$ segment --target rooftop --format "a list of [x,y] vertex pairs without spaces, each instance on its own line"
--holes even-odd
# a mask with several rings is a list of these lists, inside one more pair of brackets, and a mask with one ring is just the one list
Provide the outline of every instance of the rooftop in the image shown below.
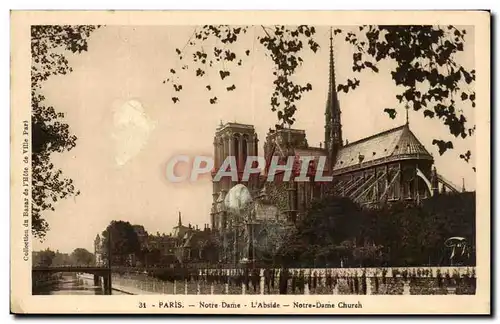
[[338,154],[336,162],[334,166],[334,171],[336,171],[370,162],[375,164],[379,162],[382,163],[390,158],[402,158],[406,156],[410,156],[422,159],[433,160],[432,156],[425,148],[411,131],[408,125],[406,124],[401,126],[381,132],[351,143],[341,148]]
[[250,130],[254,130],[254,126],[249,124],[245,124],[233,122],[228,122],[224,124],[222,122],[217,126],[216,131],[219,132],[229,128],[243,129]]

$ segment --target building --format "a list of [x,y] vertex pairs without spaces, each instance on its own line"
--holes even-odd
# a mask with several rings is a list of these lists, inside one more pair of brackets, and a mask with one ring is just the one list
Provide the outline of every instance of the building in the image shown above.
[[[228,156],[235,156],[239,176],[236,182],[227,177],[213,183],[213,199],[211,213],[211,224],[222,247],[219,261],[237,263],[257,257],[256,246],[267,246],[268,250],[262,253],[269,254],[276,246],[283,232],[305,214],[313,199],[328,196],[345,196],[362,205],[374,207],[393,201],[405,201],[418,202],[437,193],[439,184],[444,190],[459,191],[454,186],[437,173],[432,156],[411,130],[409,122],[399,126],[351,143],[343,142],[341,111],[336,89],[333,39],[331,35],[329,59],[329,89],[326,103],[324,144],[319,147],[310,147],[304,130],[287,128],[270,130],[264,144],[264,154],[267,164],[263,173],[245,181],[241,177],[248,156],[258,156],[258,138],[252,125],[233,123],[221,124],[216,130],[214,141],[214,153],[215,159],[213,177]],[[297,175],[300,169],[300,157],[315,157],[309,162],[308,182],[287,181],[283,181],[283,173],[276,176],[273,182],[265,182],[271,159],[277,156],[283,165],[291,155],[296,161],[293,174]],[[333,180],[329,182],[315,182],[314,178],[321,156],[326,160],[326,175],[332,176]],[[248,209],[236,211],[228,209],[228,196],[232,194],[238,196],[239,204],[247,203]]]
[[[216,252],[216,247],[213,243],[212,236],[212,231],[209,224],[204,224],[204,230],[190,224],[183,225],[181,212],[178,212],[178,224],[172,228],[170,234],[161,233],[149,234],[142,225],[132,225],[140,244],[140,250],[136,253],[129,255],[127,259],[127,264],[131,266],[169,266],[179,264],[197,262],[213,262],[216,258],[211,255]],[[97,235],[94,244],[94,252],[96,256],[96,264],[101,266],[106,265],[102,254],[106,252],[104,245],[104,237]]]
[[145,230],[144,226],[140,225],[134,225],[132,226],[137,235],[141,249],[141,250],[149,248],[148,247],[148,241],[149,235],[147,231]]
[[[258,141],[254,126],[236,123],[229,123],[222,125],[217,128],[214,140],[214,169],[211,177],[215,177],[216,173],[223,165],[227,158],[234,156],[237,167],[238,179],[243,180],[242,177],[245,164],[247,160],[248,156],[258,156]],[[216,229],[224,226],[225,220],[223,216],[224,214],[221,210],[225,197],[229,190],[238,183],[245,185],[254,195],[259,191],[259,174],[254,174],[246,181],[240,181],[236,182],[232,179],[228,177],[224,177],[219,181],[213,181],[213,201],[211,213],[211,220],[212,228]]]
[[217,261],[217,248],[212,239],[213,237],[212,232],[208,224],[205,224],[203,230],[196,227],[185,233],[184,236],[176,241],[176,247],[175,254],[178,263],[182,264],[189,263],[212,263]]
[[180,240],[184,237],[186,233],[192,230],[191,225],[190,223],[188,226],[183,225],[182,223],[182,219],[181,212],[179,212],[178,215],[178,224],[172,228],[172,236],[178,240]]

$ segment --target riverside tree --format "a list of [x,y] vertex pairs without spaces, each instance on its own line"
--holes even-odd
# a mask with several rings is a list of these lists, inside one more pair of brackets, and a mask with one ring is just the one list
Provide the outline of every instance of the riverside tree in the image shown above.
[[43,25],[33,25],[31,29],[31,103],[32,119],[31,123],[32,139],[32,232],[34,236],[43,239],[49,228],[49,224],[43,216],[44,211],[55,209],[54,203],[61,199],[78,195],[79,191],[75,187],[72,179],[65,177],[61,169],[57,168],[51,161],[51,154],[60,153],[71,150],[76,144],[77,137],[71,133],[69,125],[64,121],[64,113],[58,111],[53,107],[46,104],[43,92],[43,84],[50,76],[59,75],[64,75],[72,71],[66,57],[67,53],[80,53],[88,49],[88,37],[98,26]]
[[108,261],[109,250],[111,250],[111,260],[113,265],[126,265],[128,259],[130,255],[141,255],[141,248],[137,233],[134,228],[129,222],[123,221],[112,221],[102,233],[103,239],[103,259]]
[[465,265],[474,267],[475,263],[475,193],[466,192],[434,196],[423,201],[421,205],[396,202],[374,210],[364,209],[347,198],[329,197],[314,202],[306,216],[298,222],[295,231],[290,231],[283,241],[279,253],[280,261],[287,266],[301,265],[318,266],[339,266],[342,260],[345,266],[398,266],[450,265],[451,249],[444,244],[449,237],[463,237],[471,248],[470,250],[456,249],[457,258]]
[[79,265],[90,265],[94,263],[95,259],[93,254],[87,250],[83,248],[76,248],[71,254],[71,258],[74,264]]

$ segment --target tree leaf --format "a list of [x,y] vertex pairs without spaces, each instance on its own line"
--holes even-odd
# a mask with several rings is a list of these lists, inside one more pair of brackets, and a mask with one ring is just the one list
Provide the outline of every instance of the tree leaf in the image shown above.
[[435,114],[434,111],[432,111],[428,109],[425,109],[423,113],[425,117],[433,118]]
[[221,71],[223,70],[219,71],[220,76],[223,81],[228,75],[229,77],[230,73],[229,71]]
[[395,118],[397,114],[396,110],[392,108],[385,108],[384,111],[385,112],[388,114],[391,119],[395,119]]
[[202,77],[205,73],[205,71],[204,71],[200,68],[199,67],[196,71],[196,76]]
[[453,144],[451,141],[447,141],[439,140],[434,139],[432,142],[433,145],[437,145],[438,146],[439,154],[442,155],[449,149],[453,149]]

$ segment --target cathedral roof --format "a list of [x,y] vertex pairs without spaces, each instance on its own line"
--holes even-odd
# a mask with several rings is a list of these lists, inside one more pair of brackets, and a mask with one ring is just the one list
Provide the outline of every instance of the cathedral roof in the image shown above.
[[388,130],[368,137],[344,146],[339,150],[335,164],[333,169],[334,173],[341,173],[340,171],[348,171],[347,168],[352,169],[354,168],[385,163],[391,161],[405,159],[425,159],[430,160],[434,159],[411,131],[407,123],[405,125]]
[[302,148],[304,149],[298,148],[294,149],[295,154],[299,156],[311,156],[317,158],[321,157],[322,156],[326,156],[326,150],[323,148],[311,147],[307,147],[309,148]]

